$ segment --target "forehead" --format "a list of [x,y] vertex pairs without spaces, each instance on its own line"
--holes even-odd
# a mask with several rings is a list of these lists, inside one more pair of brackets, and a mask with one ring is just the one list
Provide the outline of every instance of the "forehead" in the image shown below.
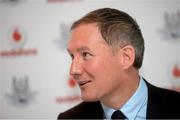
[[106,43],[104,39],[103,39],[99,30],[96,24],[83,24],[81,25],[76,28],[74,28],[71,34],[68,44],[68,50],[78,49],[82,48],[80,49],[85,49],[89,48],[86,46],[96,46],[100,44],[104,44],[105,45]]

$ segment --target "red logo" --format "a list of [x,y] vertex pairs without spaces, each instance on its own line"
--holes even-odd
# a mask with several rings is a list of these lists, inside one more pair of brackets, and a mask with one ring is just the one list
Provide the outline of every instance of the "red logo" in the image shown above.
[[7,39],[12,48],[12,49],[16,49],[21,48],[25,45],[25,43],[27,40],[27,34],[25,30],[23,29],[25,28],[19,27],[13,27],[15,28],[11,28],[9,32],[8,31]]
[[77,83],[74,79],[70,78],[68,81],[68,87],[69,85],[71,89],[74,89],[72,90],[74,91],[70,90],[68,95],[62,96],[60,96],[56,98],[56,102],[61,104],[64,103],[69,103],[80,102],[81,100],[81,96],[79,95],[79,91],[77,89]]
[[18,30],[17,28],[14,32],[12,37],[13,37],[16,42],[20,41],[21,39],[21,35]]
[[170,75],[169,78],[171,83],[169,87],[168,88],[173,90],[178,91],[180,92],[180,65],[179,61],[176,61],[175,63],[171,65],[169,75]]
[[25,48],[25,44],[27,43],[27,34],[26,30],[22,27],[12,27],[8,32],[6,39],[5,39],[10,47],[10,49],[8,50],[4,50],[0,51],[0,56],[5,57],[12,57],[32,55],[36,55],[37,53],[37,49],[31,48]]
[[20,41],[22,37],[18,29],[15,29],[15,30],[12,37],[13,37],[15,42],[19,42]]
[[177,64],[173,66],[175,67],[172,68],[172,75],[176,78],[180,78],[180,65]]
[[68,82],[69,86],[73,88],[76,87],[77,84],[75,80],[71,79],[69,79]]

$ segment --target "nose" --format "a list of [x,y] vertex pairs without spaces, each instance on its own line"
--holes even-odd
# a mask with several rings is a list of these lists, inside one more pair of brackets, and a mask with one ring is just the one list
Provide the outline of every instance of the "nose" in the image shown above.
[[73,79],[78,80],[81,75],[83,71],[82,65],[81,61],[77,59],[73,59],[72,64],[71,62],[70,73],[71,77],[73,77]]

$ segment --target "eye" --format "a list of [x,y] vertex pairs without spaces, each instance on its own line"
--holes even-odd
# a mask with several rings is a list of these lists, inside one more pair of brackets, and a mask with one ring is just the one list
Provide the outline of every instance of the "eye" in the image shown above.
[[74,55],[70,52],[71,51],[67,49],[67,51],[72,60],[74,59]]
[[74,55],[73,54],[69,54],[72,60],[74,59]]
[[87,59],[92,56],[89,52],[83,52],[82,55],[84,59]]

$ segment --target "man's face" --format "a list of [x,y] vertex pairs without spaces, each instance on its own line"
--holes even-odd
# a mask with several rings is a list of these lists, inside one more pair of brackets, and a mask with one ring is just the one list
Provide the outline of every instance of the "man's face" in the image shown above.
[[119,59],[118,54],[113,53],[112,50],[107,44],[102,37],[98,28],[95,24],[84,24],[79,26],[73,30],[68,44],[68,48],[67,48],[69,53],[72,58],[72,61],[70,70],[70,74],[72,78],[76,80],[81,90],[81,96],[83,100],[88,101],[94,101],[108,99],[114,94],[117,89],[120,89],[118,79],[122,78],[121,77],[121,71]]

